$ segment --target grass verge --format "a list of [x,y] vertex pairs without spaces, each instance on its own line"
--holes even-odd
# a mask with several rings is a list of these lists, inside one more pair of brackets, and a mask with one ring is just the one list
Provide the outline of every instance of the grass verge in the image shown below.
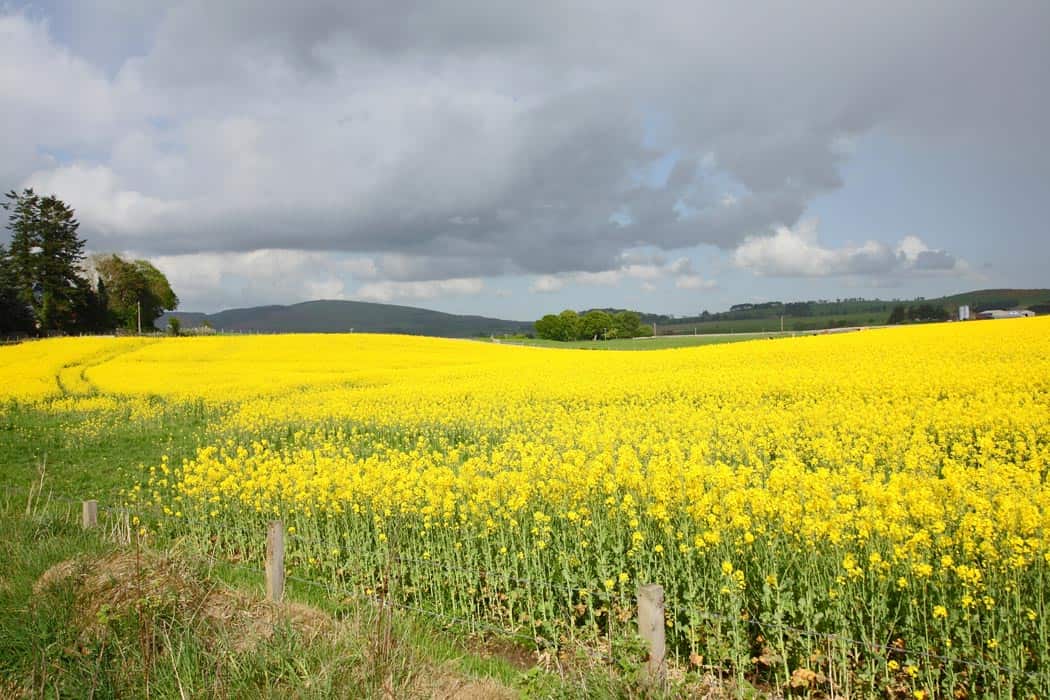
[[81,531],[76,509],[54,503],[25,511],[25,502],[8,494],[0,500],[0,528],[7,534],[0,542],[0,696],[15,698],[58,697],[111,698],[465,698],[630,698],[644,695],[639,688],[610,669],[567,665],[555,674],[537,666],[530,652],[495,639],[470,638],[400,611],[336,602],[313,588],[290,582],[285,602],[273,605],[262,597],[262,577],[246,574],[244,569],[205,562],[176,543],[164,551],[116,543],[105,531]]

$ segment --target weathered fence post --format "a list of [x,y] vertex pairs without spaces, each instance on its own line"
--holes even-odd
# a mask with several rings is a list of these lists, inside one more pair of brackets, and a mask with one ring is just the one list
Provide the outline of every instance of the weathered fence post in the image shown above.
[[97,500],[85,500],[82,504],[82,529],[91,529],[97,526],[97,517],[98,507]]
[[285,574],[284,569],[284,530],[282,521],[277,520],[269,523],[267,538],[265,567],[266,579],[266,594],[268,599],[274,602],[281,602],[283,595]]
[[649,651],[645,672],[645,682],[652,687],[662,686],[666,678],[665,661],[666,646],[665,635],[664,591],[658,584],[649,584],[639,587],[637,595],[638,619],[638,630]]

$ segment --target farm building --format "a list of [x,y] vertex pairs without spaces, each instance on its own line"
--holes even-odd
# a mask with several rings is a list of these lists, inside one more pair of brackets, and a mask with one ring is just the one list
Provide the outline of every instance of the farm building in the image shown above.
[[1037,315],[1033,311],[1021,309],[1005,310],[990,310],[982,311],[977,314],[977,319],[985,320],[988,319],[1001,319],[1010,318],[1031,317]]

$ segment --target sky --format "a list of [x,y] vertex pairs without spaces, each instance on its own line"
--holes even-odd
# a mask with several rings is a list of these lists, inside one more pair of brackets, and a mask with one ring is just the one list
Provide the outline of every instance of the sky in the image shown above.
[[913,2],[766,1],[751,3],[597,1],[288,0],[0,0],[0,188],[54,194],[75,208],[88,249],[149,259],[170,278],[186,312],[321,299],[378,301],[528,321],[565,308],[620,307],[687,316],[748,301],[931,296],[987,287],[1048,287],[1050,174],[1049,3],[1044,0]]

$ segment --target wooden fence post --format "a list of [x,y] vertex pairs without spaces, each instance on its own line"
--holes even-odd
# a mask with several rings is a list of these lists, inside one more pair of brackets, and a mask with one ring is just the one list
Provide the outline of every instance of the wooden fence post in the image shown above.
[[97,500],[85,500],[82,504],[82,529],[91,529],[97,526],[97,514],[98,510],[97,505]]
[[282,521],[277,520],[269,523],[266,546],[265,572],[266,576],[266,594],[268,599],[274,602],[281,602],[283,595],[285,574],[284,569],[284,530]]
[[645,682],[652,687],[658,687],[663,685],[666,677],[665,660],[666,649],[665,634],[664,591],[659,584],[648,584],[640,587],[637,594],[638,620],[638,632],[646,644],[649,653],[645,671]]

